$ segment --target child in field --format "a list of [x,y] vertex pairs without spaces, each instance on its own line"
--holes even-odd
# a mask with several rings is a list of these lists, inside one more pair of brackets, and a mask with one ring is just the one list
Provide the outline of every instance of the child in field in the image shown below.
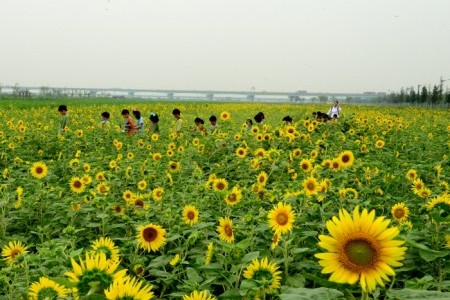
[[155,133],[159,134],[160,130],[159,131],[159,126],[158,121],[159,123],[159,118],[157,114],[153,112],[150,115],[149,120],[150,118],[150,123],[148,133],[151,134]]
[[249,131],[252,129],[253,123],[251,119],[247,119],[246,122],[247,127],[246,130]]
[[195,125],[193,129],[191,130],[194,132],[203,133],[207,132],[206,131],[203,125],[204,125],[204,120],[198,117],[196,117],[194,121],[195,123]]
[[179,109],[175,108],[172,112],[173,115],[176,120],[174,125],[173,128],[173,133],[177,134],[177,135],[181,134],[183,123],[183,121],[181,117],[181,113]]
[[211,133],[211,134],[215,131],[218,126],[217,124],[217,120],[216,116],[212,115],[209,119],[209,120],[211,124],[209,129],[209,133]]
[[144,129],[145,124],[144,123],[144,119],[141,114],[139,110],[135,109],[133,110],[133,114],[137,121],[136,122],[135,129],[139,132],[136,132],[140,134],[145,132],[145,127]]
[[134,122],[129,113],[129,110],[125,109],[121,113],[124,118],[125,122],[124,123],[122,132],[123,132],[129,135],[132,135],[136,133],[135,126]]
[[69,122],[69,117],[68,110],[66,105],[60,105],[58,108],[58,110],[62,116],[61,123],[60,121],[59,133],[63,133],[65,132]]
[[292,118],[290,116],[286,116],[281,120],[285,122],[285,125],[292,125]]
[[109,130],[110,128],[110,121],[109,123],[110,113],[108,112],[102,112],[101,115],[101,119],[100,123],[103,129],[105,130]]

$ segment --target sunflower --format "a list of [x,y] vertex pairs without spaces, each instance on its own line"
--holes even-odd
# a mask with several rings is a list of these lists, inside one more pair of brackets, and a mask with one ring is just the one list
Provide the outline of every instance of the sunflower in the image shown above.
[[153,160],[156,161],[160,160],[162,157],[163,156],[159,153],[153,153],[152,156]]
[[220,178],[218,178],[213,181],[213,187],[214,191],[218,191],[219,192],[227,190],[228,186],[228,181],[227,183],[226,179]]
[[83,130],[79,129],[77,130],[76,131],[76,135],[79,139],[80,138],[83,136]]
[[115,160],[111,160],[109,163],[109,167],[111,168],[115,168],[117,166],[117,162]]
[[148,224],[140,227],[138,229],[139,232],[137,236],[140,248],[142,248],[148,251],[152,251],[156,252],[161,246],[163,246],[166,240],[166,231],[161,226],[152,224]]
[[254,156],[258,158],[262,158],[265,157],[266,153],[266,152],[263,148],[259,148],[255,150],[254,155]]
[[134,153],[130,152],[128,153],[127,154],[127,158],[131,160],[134,159],[135,156]]
[[367,152],[367,145],[366,144],[362,144],[360,148],[360,151],[363,153]]
[[199,291],[195,291],[188,295],[183,295],[183,300],[216,300],[216,298],[212,296],[209,295],[207,291],[203,291],[197,292]]
[[172,266],[176,266],[181,260],[180,254],[176,254],[169,262],[170,265]]
[[153,141],[158,141],[159,137],[159,135],[155,133],[151,135],[152,142]]
[[154,294],[155,293],[151,292],[152,287],[151,285],[138,280],[136,278],[132,278],[128,276],[123,276],[125,277],[115,279],[111,285],[104,292],[107,300],[113,300],[127,299],[144,300],[149,300],[153,298]]
[[83,183],[87,185],[91,183],[92,182],[92,178],[87,174],[85,174],[82,178]]
[[85,189],[85,185],[82,179],[78,177],[72,177],[69,184],[70,186],[70,188],[73,192],[78,194],[83,192]]
[[180,163],[178,162],[170,161],[169,164],[169,171],[173,173],[178,172],[180,169]]
[[114,242],[108,237],[100,237],[91,244],[92,251],[96,254],[103,253],[105,254],[107,259],[113,261],[118,261],[119,259],[119,248],[115,246]]
[[90,253],[85,253],[85,262],[80,257],[79,261],[79,265],[72,257],[71,261],[73,272],[66,272],[65,274],[71,282],[75,283],[79,294],[86,295],[91,290],[91,286],[94,281],[99,289],[103,290],[113,283],[113,281],[126,275],[126,269],[116,272],[115,272],[120,262],[116,261],[107,260],[105,253],[102,252],[98,254]]
[[100,194],[105,195],[109,192],[110,188],[108,185],[101,183],[96,186],[96,189]]
[[352,152],[348,150],[342,152],[338,157],[341,167],[346,168],[351,167],[354,162],[354,156]]
[[377,140],[375,143],[375,147],[380,149],[384,147],[385,143],[383,140]]
[[199,213],[195,206],[190,205],[186,205],[188,206],[185,206],[182,214],[184,220],[186,224],[191,225],[191,226],[197,223],[199,218]]
[[303,183],[303,187],[305,191],[307,196],[309,197],[313,195],[317,195],[319,191],[319,184],[317,180],[314,177],[310,176],[310,177],[304,180]]
[[341,165],[340,160],[336,159],[333,159],[331,162],[331,169],[336,172],[340,170],[341,169]]
[[105,172],[100,172],[96,174],[95,179],[98,181],[102,181],[106,180],[104,173]]
[[247,149],[242,147],[238,147],[240,148],[237,148],[236,153],[237,156],[241,158],[245,158],[247,154]]
[[302,159],[299,164],[300,169],[305,172],[310,172],[312,169],[312,161],[308,159]]
[[83,168],[85,171],[86,172],[90,172],[91,168],[92,167],[88,164],[85,164],[84,163]]
[[209,244],[208,242],[207,250],[205,256],[205,265],[206,265],[210,264],[214,253],[214,247],[212,242],[210,242]]
[[3,259],[9,266],[13,265],[15,260],[20,256],[25,254],[28,253],[27,248],[21,241],[16,241],[12,242],[12,241],[3,247],[2,252]]
[[220,118],[222,121],[226,121],[230,119],[230,113],[226,111],[225,111],[220,114]]
[[124,209],[123,208],[121,205],[117,204],[116,204],[112,206],[112,210],[117,213],[120,214],[122,213]]
[[278,246],[280,239],[280,234],[281,233],[275,232],[272,239],[271,250],[273,250]]
[[318,245],[329,252],[323,253],[319,253],[314,256],[320,259],[319,263],[323,268],[322,273],[332,273],[329,280],[334,282],[354,284],[359,280],[362,290],[366,292],[370,292],[374,291],[377,283],[382,285],[384,280],[389,281],[387,275],[394,276],[395,273],[391,266],[396,267],[403,265],[398,261],[403,260],[406,247],[400,247],[405,241],[393,240],[399,233],[398,228],[394,227],[388,228],[390,221],[382,217],[375,218],[375,211],[373,210],[369,213],[365,208],[360,214],[358,205],[353,212],[353,217],[344,209],[340,210],[339,214],[339,218],[335,217],[326,223],[330,235],[320,235]]
[[232,206],[237,204],[242,198],[242,193],[238,186],[234,186],[232,190],[225,198],[225,200],[227,204]]
[[403,204],[405,203],[396,203],[392,208],[391,212],[394,219],[399,222],[402,222],[406,220],[409,214],[409,209]]
[[122,195],[122,198],[128,203],[130,203],[134,197],[135,196],[133,192],[129,190],[125,190]]
[[164,190],[165,189],[160,187],[155,189],[152,192],[152,196],[155,201],[161,201],[162,199],[163,194]]
[[260,260],[256,259],[245,269],[243,275],[244,277],[255,282],[259,287],[259,291],[265,293],[271,293],[276,290],[280,288],[281,272],[276,264],[268,260],[268,258],[264,258]]
[[268,176],[266,172],[262,171],[257,177],[257,183],[259,186],[264,187],[266,185],[268,178]]
[[418,190],[418,191],[417,195],[422,198],[428,198],[432,193],[433,192],[429,189],[425,187],[421,188],[423,189]]
[[268,212],[269,225],[274,231],[282,234],[287,233],[292,230],[295,219],[295,215],[290,204],[286,204],[279,202],[276,207],[275,205],[272,210]]
[[138,182],[138,189],[142,191],[143,189],[144,191],[147,186],[147,182],[144,180],[142,180]]
[[70,290],[59,284],[45,277],[40,277],[38,282],[33,282],[29,288],[28,295],[28,299],[32,300],[47,299],[66,299],[70,292]]
[[409,169],[406,174],[405,176],[407,180],[412,181],[415,179],[419,178],[418,177],[417,171],[413,169]]
[[47,166],[42,162],[37,162],[33,164],[30,170],[31,175],[35,178],[40,179],[44,178],[47,174],[48,170]]
[[318,154],[318,150],[316,149],[315,149],[311,151],[310,154],[311,159],[313,159],[313,160],[317,158]]
[[423,181],[419,178],[417,178],[412,180],[412,191],[416,194],[418,195],[420,190],[425,187]]
[[235,239],[233,230],[232,225],[232,221],[227,217],[223,218],[219,218],[220,225],[216,228],[219,233],[219,238],[224,241],[230,243],[232,243]]

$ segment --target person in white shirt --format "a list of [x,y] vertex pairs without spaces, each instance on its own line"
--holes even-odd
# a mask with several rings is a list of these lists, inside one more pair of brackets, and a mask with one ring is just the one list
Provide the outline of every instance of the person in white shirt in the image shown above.
[[333,118],[334,114],[335,116],[336,114],[338,119],[340,116],[341,110],[341,106],[340,108],[339,103],[336,99],[334,102],[334,105],[329,109],[328,113],[327,113],[330,118]]

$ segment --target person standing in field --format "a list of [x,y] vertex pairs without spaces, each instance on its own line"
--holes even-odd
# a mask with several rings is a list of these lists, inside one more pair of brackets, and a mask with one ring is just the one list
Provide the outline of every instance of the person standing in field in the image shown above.
[[65,132],[69,122],[69,117],[68,110],[66,105],[60,105],[58,108],[59,113],[62,115],[62,118],[60,122],[59,133],[63,133]]
[[336,99],[334,102],[334,104],[329,110],[327,114],[330,118],[331,119],[335,114],[339,119],[341,111],[341,106],[340,108],[339,103]]
[[209,120],[211,124],[209,129],[209,133],[211,134],[216,130],[218,126],[217,124],[217,120],[216,116],[212,115],[209,119]]
[[192,130],[193,132],[197,132],[202,134],[206,133],[206,130],[204,126],[204,120],[198,117],[196,117],[194,121],[195,125]]
[[129,110],[123,108],[122,113],[121,113],[125,120],[122,131],[127,134],[130,135],[132,135],[136,133],[135,126],[134,122],[129,113]]
[[159,129],[159,118],[157,114],[153,112],[150,115],[149,120],[150,118],[150,123],[148,131],[148,134],[152,134],[154,133],[159,134],[160,130]]
[[110,113],[108,112],[102,112],[101,115],[101,119],[100,123],[102,127],[103,130],[109,130],[110,128],[110,121],[109,123]]
[[136,123],[135,128],[138,132],[136,132],[140,134],[145,132],[144,124],[145,125],[144,119],[141,114],[139,110],[135,109],[133,111],[133,115],[136,119]]
[[176,120],[174,125],[173,128],[173,133],[177,134],[177,135],[181,134],[183,123],[183,121],[181,117],[181,113],[179,109],[175,108],[172,112],[173,115]]

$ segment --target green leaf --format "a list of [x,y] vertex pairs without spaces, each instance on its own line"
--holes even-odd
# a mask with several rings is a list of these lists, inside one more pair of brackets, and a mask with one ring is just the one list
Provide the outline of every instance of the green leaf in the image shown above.
[[344,294],[340,291],[335,289],[325,288],[310,289],[306,288],[286,288],[279,296],[281,300],[327,300],[327,299],[331,300],[344,299]]
[[193,282],[199,283],[203,281],[203,278],[200,276],[196,270],[190,267],[189,266],[186,270],[186,273],[189,280]]
[[260,253],[259,251],[252,251],[254,252],[250,252],[243,256],[245,257],[242,258],[242,262],[245,263],[249,263],[258,258]]
[[293,248],[295,249],[291,249],[290,252],[291,253],[295,254],[300,253],[306,252],[310,250],[310,248]]
[[403,289],[401,290],[388,290],[386,294],[387,295],[387,299],[395,300],[426,299],[441,300],[450,299],[450,292],[445,292],[429,291],[410,289]]
[[422,259],[423,258],[425,261],[430,262],[435,260],[438,258],[447,256],[450,252],[449,250],[439,251],[432,250],[426,249],[419,249],[419,253]]

